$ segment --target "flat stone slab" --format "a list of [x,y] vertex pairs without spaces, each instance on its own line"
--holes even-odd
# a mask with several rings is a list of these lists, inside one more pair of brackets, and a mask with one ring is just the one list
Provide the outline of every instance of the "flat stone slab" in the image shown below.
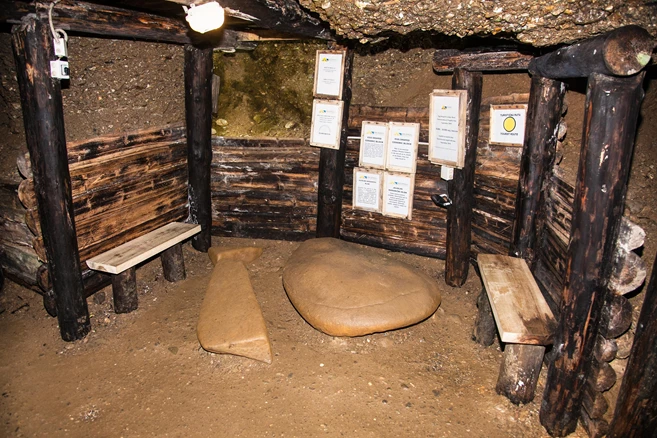
[[437,281],[407,265],[367,247],[331,238],[307,240],[301,244],[288,261],[283,271],[283,283],[289,299],[305,320],[318,330],[333,336],[360,336],[408,326],[423,320],[435,312],[442,300]]
[[251,284],[247,270],[242,261],[228,258],[217,260],[201,308],[197,330],[197,336],[201,345],[205,350],[216,353],[224,353],[242,356],[269,363],[272,361],[271,347],[265,322]]
[[236,260],[241,261],[246,264],[254,261],[261,256],[263,252],[263,248],[259,247],[235,247],[231,248],[215,247],[208,248],[208,255],[212,263],[215,264],[220,260]]

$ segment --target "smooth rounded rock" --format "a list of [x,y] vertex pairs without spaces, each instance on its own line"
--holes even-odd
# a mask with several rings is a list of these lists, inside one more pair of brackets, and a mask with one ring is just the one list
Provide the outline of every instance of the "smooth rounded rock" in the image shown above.
[[436,281],[411,267],[371,248],[331,238],[321,238],[306,241],[299,246],[284,268],[283,283],[288,296],[294,306],[304,319],[318,330],[333,336],[360,336],[405,327],[424,320],[435,312],[442,300]]

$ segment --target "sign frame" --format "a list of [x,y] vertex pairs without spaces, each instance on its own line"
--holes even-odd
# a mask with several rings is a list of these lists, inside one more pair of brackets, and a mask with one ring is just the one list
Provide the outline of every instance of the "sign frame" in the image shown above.
[[[415,174],[396,172],[385,172],[383,176],[382,193],[382,208],[381,213],[385,216],[398,218],[412,220],[413,201],[415,185]],[[388,186],[388,182],[391,177],[404,178],[408,178],[410,181],[408,200],[408,208],[406,214],[400,214],[389,211],[387,200],[389,196]]]
[[[342,123],[344,103],[338,100],[328,100],[314,99],[313,102],[311,127],[309,145],[337,150],[340,150],[340,143]],[[318,121],[316,117],[319,105],[333,106],[338,108],[338,113],[333,127],[335,130],[335,135],[332,142],[322,142],[321,140],[317,140],[316,127],[318,134],[322,127],[317,127]]]
[[[359,153],[359,167],[364,167],[385,170],[386,166],[389,130],[389,124],[385,122],[369,121],[363,121],[361,127],[361,135]],[[370,161],[366,161],[363,159],[364,155],[363,151],[366,140],[367,132],[370,126],[374,126],[385,129],[385,133],[383,139],[383,163],[381,164],[375,163]]]
[[[525,140],[525,134],[527,127],[527,120],[528,104],[490,104],[489,127],[489,136],[488,141],[490,145],[495,145],[511,147],[517,147],[522,148]],[[494,112],[502,110],[520,110],[524,111],[524,130],[519,143],[509,142],[501,142],[493,140],[494,130],[496,125],[494,122]]]
[[[429,161],[434,164],[444,165],[456,168],[463,168],[465,157],[465,150],[467,114],[467,90],[447,90],[435,89],[430,95],[429,139],[428,154]],[[457,131],[456,138],[456,160],[451,160],[438,156],[435,151],[436,145],[434,144],[436,141],[434,133],[443,123],[438,120],[438,109],[435,101],[435,97],[445,97],[453,99],[458,99],[457,105],[457,114],[456,127]]]
[[[355,211],[356,209],[366,211],[381,213],[383,204],[383,187],[384,173],[382,170],[354,167],[353,171],[352,196],[352,207]],[[377,175],[379,179],[377,199],[378,207],[377,209],[357,204],[358,194],[359,189],[358,186],[358,173]]]
[[[330,99],[341,99],[343,91],[344,71],[345,63],[347,52],[343,50],[317,50],[316,55],[314,80],[313,89],[313,96],[317,98]],[[332,57],[339,55],[341,56],[340,67],[337,71],[329,71],[325,68],[323,68],[320,61],[323,55],[328,55]],[[326,85],[327,81],[338,82],[337,89],[333,92],[325,93],[319,92],[324,90],[327,87],[336,88],[334,85]]]
[[[420,123],[387,122],[389,127],[386,148],[385,167],[387,171],[416,174],[420,127]],[[394,149],[391,143],[394,137],[393,132],[395,127],[403,127],[405,128],[412,127],[414,131],[412,141],[412,145],[411,158],[408,160],[411,162],[410,166],[399,166],[391,164],[391,155]]]

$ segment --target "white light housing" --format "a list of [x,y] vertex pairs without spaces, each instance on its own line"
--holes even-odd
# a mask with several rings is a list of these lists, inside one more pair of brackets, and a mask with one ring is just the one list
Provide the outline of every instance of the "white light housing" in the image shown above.
[[197,32],[202,33],[217,29],[223,25],[225,17],[224,10],[215,0],[198,6],[192,4],[189,8],[183,7],[186,12],[186,19],[192,29]]

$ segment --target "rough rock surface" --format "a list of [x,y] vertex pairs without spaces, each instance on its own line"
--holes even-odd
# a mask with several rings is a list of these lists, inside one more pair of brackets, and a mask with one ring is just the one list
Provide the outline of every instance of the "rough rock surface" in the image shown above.
[[331,238],[307,240],[297,249],[286,264],[283,275],[283,283],[289,298],[299,313],[316,329],[333,336],[359,336],[404,327],[423,320],[434,313],[441,301],[438,283],[426,275],[403,263],[381,255],[370,248]]
[[413,31],[430,31],[457,37],[476,36],[495,36],[513,39],[536,46],[547,46],[573,42],[626,25],[634,24],[645,28],[653,35],[657,35],[657,2],[641,0],[498,0],[494,1],[472,0],[300,0],[301,4],[324,19],[339,36],[371,42],[382,36],[386,36],[391,32],[407,34]]
[[[242,356],[268,363],[272,363],[272,356],[271,347],[266,326],[260,307],[254,294],[247,270],[241,260],[244,254],[234,250],[228,256],[215,262],[215,266],[201,307],[197,331],[197,336],[201,345],[205,350],[216,353],[224,353]],[[253,254],[253,248],[246,248],[246,254]]]

